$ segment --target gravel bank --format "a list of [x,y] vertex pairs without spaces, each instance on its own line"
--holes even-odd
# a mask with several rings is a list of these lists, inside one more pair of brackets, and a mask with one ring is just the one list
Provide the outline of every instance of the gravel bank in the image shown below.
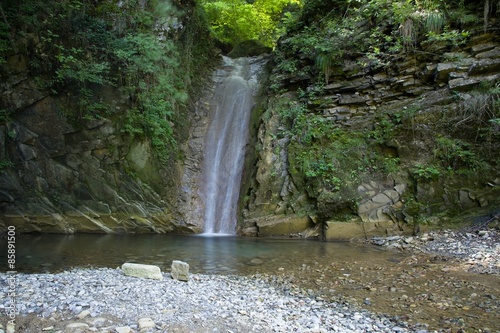
[[437,255],[453,258],[461,262],[465,270],[483,274],[500,274],[500,231],[493,229],[481,229],[477,230],[470,229],[459,231],[448,230],[425,233],[419,236],[411,237],[396,236],[383,238],[375,237],[369,241],[374,244],[391,248]]
[[[398,323],[388,317],[374,315],[347,305],[327,301],[309,296],[288,282],[269,276],[258,276],[248,277],[192,274],[188,283],[174,280],[166,273],[162,282],[125,276],[120,269],[77,269],[57,274],[17,274],[16,301],[20,316],[33,315],[45,319],[36,325],[31,323],[22,328],[22,332],[38,332],[44,329],[49,332],[230,332],[413,332],[418,330],[409,328],[403,323]],[[8,274],[1,274],[0,308],[3,314],[10,305],[7,295]]]

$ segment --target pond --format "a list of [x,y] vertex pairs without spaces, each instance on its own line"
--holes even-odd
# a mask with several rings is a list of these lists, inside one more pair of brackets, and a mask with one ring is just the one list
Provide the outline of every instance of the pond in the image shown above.
[[[274,273],[280,268],[298,267],[315,263],[401,260],[402,254],[395,252],[383,250],[374,246],[354,244],[346,242],[324,242],[312,240],[246,238],[231,236],[152,235],[110,235],[88,234],[62,235],[40,234],[26,234],[16,236],[16,270],[20,272],[55,272],[75,267],[105,267],[116,268],[127,262],[153,264],[159,266],[164,271],[169,271],[172,260],[181,260],[190,264],[190,272],[208,274],[235,274]],[[6,253],[6,239],[0,239],[1,253]],[[6,261],[2,260],[0,269],[7,271]]]

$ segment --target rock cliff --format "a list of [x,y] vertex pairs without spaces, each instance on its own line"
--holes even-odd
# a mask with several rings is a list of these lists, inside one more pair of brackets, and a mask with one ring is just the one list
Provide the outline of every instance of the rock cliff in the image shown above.
[[[44,2],[33,0],[18,8],[10,0],[2,7],[0,81],[0,232],[12,224],[20,232],[72,233],[78,232],[121,233],[192,233],[202,231],[202,220],[193,216],[189,186],[190,170],[196,170],[201,153],[189,136],[189,128],[200,116],[194,95],[206,79],[213,63],[214,48],[208,35],[208,27],[200,22],[200,12],[194,1],[184,0],[168,5],[153,3],[135,3],[124,7],[122,2],[102,3],[74,3]],[[77,11],[72,5],[82,6]]]
[[[152,153],[148,140],[132,139],[121,131],[111,119],[84,120],[78,125],[69,124],[64,112],[76,101],[59,96],[54,96],[39,88],[28,75],[23,56],[16,56],[9,60],[10,69],[9,80],[2,85],[2,98],[7,105],[15,105],[15,110],[8,121],[0,125],[0,160],[9,162],[3,166],[0,176],[0,221],[2,229],[9,225],[15,225],[20,232],[31,232],[35,231],[64,233],[83,232],[129,233],[134,232],[195,232],[201,230],[200,225],[190,224],[180,217],[176,207],[183,167],[182,162],[172,161],[169,166],[161,165]],[[114,88],[108,88],[101,91],[102,98],[112,99],[114,108],[127,108],[127,98]]]
[[[498,80],[500,76],[500,42],[496,33],[477,33],[462,47],[439,44],[426,45],[422,51],[392,59],[389,66],[373,68],[365,55],[343,60],[339,70],[323,85],[314,84],[311,77],[301,74],[280,76],[281,91],[271,95],[257,134],[259,151],[254,179],[247,194],[241,233],[248,235],[273,235],[335,239],[406,233],[448,222],[459,213],[486,214],[498,208],[500,184],[498,141],[499,137],[498,116]],[[313,125],[307,128],[320,128],[312,139],[300,139],[307,134],[294,133],[289,127],[297,126],[297,115],[302,115]],[[349,135],[361,139],[342,144]],[[344,157],[336,155],[335,150],[343,150]],[[302,112],[292,111],[302,104]],[[482,125],[490,129],[480,134]],[[335,132],[343,134],[334,136],[324,132]],[[292,112],[294,121],[286,123]],[[390,168],[390,161],[394,162],[396,169]],[[306,150],[317,149],[313,155]],[[366,163],[356,162],[368,158]],[[324,181],[327,175],[333,180]],[[494,87],[485,92],[484,87]]]

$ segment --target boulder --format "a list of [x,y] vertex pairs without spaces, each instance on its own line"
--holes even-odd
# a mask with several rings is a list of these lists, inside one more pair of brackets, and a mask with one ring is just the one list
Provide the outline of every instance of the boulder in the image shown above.
[[122,270],[125,275],[142,278],[162,280],[163,278],[161,271],[159,267],[154,265],[150,265],[131,263],[126,263],[122,265]]
[[187,281],[189,280],[189,266],[190,265],[185,262],[177,260],[172,261],[171,272],[171,277],[176,280]]

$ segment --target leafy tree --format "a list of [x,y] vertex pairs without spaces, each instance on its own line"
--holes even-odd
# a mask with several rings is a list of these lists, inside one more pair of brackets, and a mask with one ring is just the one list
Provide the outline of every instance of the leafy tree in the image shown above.
[[247,2],[243,0],[202,0],[201,2],[205,10],[213,35],[219,40],[234,46],[240,42],[247,40],[258,40],[267,46],[273,46],[278,37],[279,31],[278,26],[282,18],[286,17],[285,13],[288,7],[294,5],[299,6],[302,0],[257,0],[252,3]]

